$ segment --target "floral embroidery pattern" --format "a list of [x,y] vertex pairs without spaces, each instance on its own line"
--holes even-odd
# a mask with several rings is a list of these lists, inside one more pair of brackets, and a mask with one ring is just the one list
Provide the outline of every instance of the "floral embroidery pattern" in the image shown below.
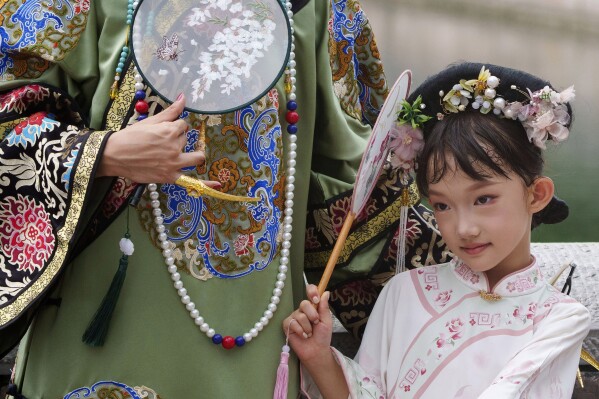
[[474,272],[466,265],[462,263],[460,263],[455,269],[458,275],[465,281],[469,282],[473,284],[478,284],[480,280],[480,279],[479,275]]
[[513,280],[507,281],[506,285],[506,289],[510,292],[515,292],[521,293],[529,290],[535,287],[538,281],[538,275],[536,274],[532,276],[516,276]]
[[55,246],[55,239],[50,218],[42,205],[37,203],[33,200],[18,194],[17,197],[7,197],[0,204],[0,238],[1,250],[9,262],[17,266],[19,271],[26,271],[30,274],[37,270],[41,270],[45,263],[51,255]]
[[6,137],[7,144],[10,145],[20,146],[26,149],[29,144],[34,145],[41,134],[51,130],[60,125],[59,122],[46,118],[46,112],[38,112],[20,122]]
[[37,85],[29,85],[18,88],[0,96],[0,112],[11,112],[22,113],[28,104],[36,104],[44,100],[49,97],[50,93],[49,89],[45,87]]
[[250,252],[248,248],[254,247],[254,234],[242,234],[237,237],[234,243],[235,255],[239,256],[246,255]]
[[[196,167],[185,172],[198,178],[221,181],[223,192],[260,197],[260,201],[254,204],[218,201],[207,197],[192,198],[179,185],[163,184],[159,191],[166,233],[173,246],[172,250],[176,265],[201,280],[207,281],[213,276],[221,278],[238,278],[266,268],[278,253],[282,214],[281,201],[283,185],[282,169],[280,165],[282,154],[281,128],[278,122],[277,111],[270,101],[271,96],[265,95],[260,101],[236,112],[209,119],[206,124],[206,158],[214,160],[203,175]],[[192,113],[182,115],[191,126],[187,136],[186,151],[193,151],[197,145],[202,117]],[[150,200],[146,193],[140,203],[142,223],[157,246],[157,237],[152,225]],[[156,98],[156,113],[165,105]]]
[[[265,3],[258,1],[252,3],[244,2],[233,2],[233,0],[201,0],[197,2],[203,7],[193,8],[186,22],[187,26],[202,30],[225,26],[214,33],[212,43],[199,55],[199,78],[192,81],[193,93],[192,102],[204,98],[206,92],[210,92],[211,86],[216,81],[220,82],[221,93],[229,94],[241,86],[242,81],[240,77],[249,78],[252,68],[265,54],[274,40],[275,23],[272,19],[272,12]],[[203,26],[210,23],[210,27]],[[196,45],[195,40],[190,43]]]
[[222,192],[228,192],[235,189],[240,178],[240,174],[238,170],[237,165],[231,160],[227,158],[223,158],[213,163],[209,172],[209,176],[211,180],[219,181],[222,185]]
[[405,392],[410,392],[413,384],[417,381],[418,377],[425,374],[427,370],[426,369],[426,364],[422,359],[417,359],[412,367],[408,370],[400,384],[400,388]]
[[[0,80],[12,80],[18,78],[37,78],[52,63],[63,59],[67,52],[71,50],[77,45],[81,31],[85,28],[90,5],[89,0],[56,0],[49,2],[38,0],[24,1],[9,1],[0,7],[0,12],[3,17],[7,17],[0,26]],[[33,62],[22,59],[14,58],[10,55],[26,48],[29,54],[35,54],[38,58]]]
[[438,306],[442,307],[446,306],[449,301],[450,301],[453,291],[451,289],[447,291],[443,291],[439,293],[438,293],[434,300],[435,304]]
[[160,396],[153,390],[145,386],[140,386],[130,387],[123,383],[112,381],[100,381],[89,387],[85,387],[79,388],[65,395],[63,399],[80,399],[84,398],[93,399],[103,399],[107,398],[114,399],[160,399]]

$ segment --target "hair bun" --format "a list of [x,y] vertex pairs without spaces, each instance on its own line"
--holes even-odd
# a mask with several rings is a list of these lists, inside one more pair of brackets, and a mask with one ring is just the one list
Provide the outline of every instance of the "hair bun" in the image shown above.
[[560,223],[568,217],[569,213],[569,208],[566,202],[562,200],[555,196],[553,197],[547,206],[542,210],[534,214],[532,220],[532,227],[533,229],[543,223],[546,224],[553,224]]

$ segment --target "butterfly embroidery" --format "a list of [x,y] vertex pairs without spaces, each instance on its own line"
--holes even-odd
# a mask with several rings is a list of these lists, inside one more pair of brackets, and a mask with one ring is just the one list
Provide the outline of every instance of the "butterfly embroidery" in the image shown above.
[[179,43],[179,39],[177,33],[173,33],[170,39],[163,35],[163,42],[158,48],[155,54],[158,59],[165,61],[178,61],[178,57],[180,53],[184,51],[178,48]]

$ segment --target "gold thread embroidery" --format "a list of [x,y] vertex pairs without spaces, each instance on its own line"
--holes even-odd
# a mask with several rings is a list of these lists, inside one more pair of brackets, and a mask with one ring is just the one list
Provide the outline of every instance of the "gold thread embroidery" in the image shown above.
[[25,289],[23,293],[12,303],[4,308],[0,309],[0,327],[7,324],[21,314],[25,309],[37,297],[48,287],[52,280],[58,273],[64,262],[67,252],[69,241],[73,235],[81,214],[85,196],[95,161],[100,147],[107,132],[105,131],[97,131],[91,133],[83,150],[73,181],[73,188],[71,196],[71,205],[68,211],[64,226],[57,232],[56,243],[56,249],[54,256],[40,276],[31,286]]
[[[415,183],[411,183],[406,193],[406,190],[391,205],[376,216],[349,234],[342,251],[338,259],[337,264],[346,263],[353,252],[359,247],[373,238],[399,219],[400,211],[402,205],[414,205],[419,199],[419,195]],[[328,262],[332,249],[329,250],[305,254],[305,263],[309,269],[311,265],[317,265],[320,267]]]
[[135,83],[134,78],[134,68],[132,63],[124,76],[122,76],[122,80],[118,94],[111,104],[106,119],[106,129],[115,131],[120,130],[128,110],[133,102],[135,93],[134,86]]

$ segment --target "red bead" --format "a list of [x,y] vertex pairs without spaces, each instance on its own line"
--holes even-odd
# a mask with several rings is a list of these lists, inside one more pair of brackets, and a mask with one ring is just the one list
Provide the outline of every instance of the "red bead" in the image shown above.
[[143,114],[148,113],[149,108],[148,103],[142,100],[138,101],[137,101],[135,105],[135,109],[138,113]]
[[291,124],[296,124],[299,120],[299,115],[297,112],[293,111],[288,111],[286,115],[286,121]]
[[223,338],[222,345],[225,349],[230,349],[234,347],[235,347],[235,339],[231,336],[226,336]]

